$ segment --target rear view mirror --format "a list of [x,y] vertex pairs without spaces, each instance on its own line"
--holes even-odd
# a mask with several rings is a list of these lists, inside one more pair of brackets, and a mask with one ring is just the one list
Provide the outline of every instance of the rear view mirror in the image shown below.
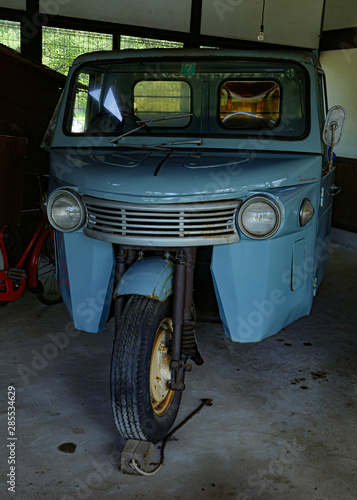
[[329,109],[326,119],[323,131],[323,140],[325,144],[331,147],[337,145],[340,141],[342,134],[346,118],[346,110],[341,106],[334,106]]

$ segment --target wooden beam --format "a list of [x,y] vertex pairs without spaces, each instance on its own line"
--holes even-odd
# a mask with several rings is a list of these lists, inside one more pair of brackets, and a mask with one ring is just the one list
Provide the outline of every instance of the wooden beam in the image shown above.
[[[202,46],[243,49],[278,50],[287,50],[296,51],[301,50],[311,52],[311,48],[265,43],[254,41],[241,40],[232,38],[204,35],[200,34],[200,26],[201,22],[200,5],[202,7],[202,0],[193,0],[192,4],[191,23],[191,33],[151,28],[140,26],[121,24],[63,16],[53,15],[42,15],[46,26],[85,31],[112,34],[116,36],[123,35],[138,37],[142,37],[181,42],[183,43],[185,47],[193,46],[197,47]],[[0,8],[0,19],[7,19],[5,14],[10,10]],[[24,11],[19,11],[18,21],[24,15]],[[14,9],[10,9],[12,15],[10,20],[14,20]],[[118,48],[118,40],[116,40],[114,47]]]
[[353,48],[357,48],[357,28],[344,28],[346,29],[341,29],[325,31],[322,32],[319,47],[319,51],[338,50],[349,49]]
[[21,18],[21,54],[22,54],[40,63],[42,62],[42,30],[43,16],[39,12],[39,0],[26,0],[26,9]]
[[6,20],[11,21],[20,22],[23,15],[24,15],[24,11],[16,9],[6,8],[0,8],[0,19],[2,20]]
[[186,42],[185,46],[200,48],[200,32],[201,28],[202,6],[202,0],[192,0],[191,7],[190,33],[188,42]]

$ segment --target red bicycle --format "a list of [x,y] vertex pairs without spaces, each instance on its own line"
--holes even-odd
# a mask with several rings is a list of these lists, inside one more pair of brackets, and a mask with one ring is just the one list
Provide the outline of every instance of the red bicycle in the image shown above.
[[[0,301],[3,305],[7,302],[14,301],[18,299],[24,291],[26,286],[32,292],[36,293],[39,300],[43,303],[49,305],[56,304],[62,300],[58,286],[56,276],[56,267],[52,228],[49,226],[46,214],[42,212],[42,219],[40,223],[23,253],[20,235],[16,228],[11,226],[0,227]],[[41,213],[41,208],[32,210],[21,210],[21,215],[29,215]]]

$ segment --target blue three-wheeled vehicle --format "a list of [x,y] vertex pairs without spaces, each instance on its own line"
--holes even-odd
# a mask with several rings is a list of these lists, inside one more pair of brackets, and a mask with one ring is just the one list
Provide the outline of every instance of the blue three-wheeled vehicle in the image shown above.
[[47,209],[55,234],[59,286],[65,303],[76,327],[90,333],[104,330],[111,312],[115,310],[115,334],[111,372],[111,396],[115,422],[122,437],[157,442],[165,436],[176,418],[190,359],[199,365],[203,363],[196,340],[193,289],[197,247],[212,247],[211,272],[220,315],[226,336],[234,342],[256,342],[274,334],[288,324],[310,312],[314,295],[327,269],[332,200],[337,188],[334,184],[333,147],[340,140],[346,111],[338,106],[327,110],[325,77],[317,59],[310,52],[285,52],[181,49],[167,50],[101,52],[79,56],[73,66],[43,144],[51,153],[50,191]]

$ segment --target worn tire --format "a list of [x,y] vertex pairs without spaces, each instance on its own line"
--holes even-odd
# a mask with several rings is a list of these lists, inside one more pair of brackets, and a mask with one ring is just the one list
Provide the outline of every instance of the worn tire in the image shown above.
[[[171,336],[168,332],[167,324],[171,321],[172,311],[172,301],[169,299],[164,302],[133,294],[128,301],[117,329],[114,342],[111,367],[111,396],[114,419],[120,435],[126,439],[146,440],[155,443],[164,438],[175,421],[179,407],[182,393],[166,389],[167,393],[162,403],[157,404],[155,400],[156,388],[152,381],[158,379],[151,376],[159,374],[155,370],[155,358],[154,353],[164,351],[168,345],[168,353],[163,355],[162,366],[167,365],[172,357],[168,354],[170,349],[168,340],[159,344],[165,348],[157,349],[158,339],[167,338]],[[163,380],[167,380],[165,370]],[[165,337],[159,336],[164,332]]]

